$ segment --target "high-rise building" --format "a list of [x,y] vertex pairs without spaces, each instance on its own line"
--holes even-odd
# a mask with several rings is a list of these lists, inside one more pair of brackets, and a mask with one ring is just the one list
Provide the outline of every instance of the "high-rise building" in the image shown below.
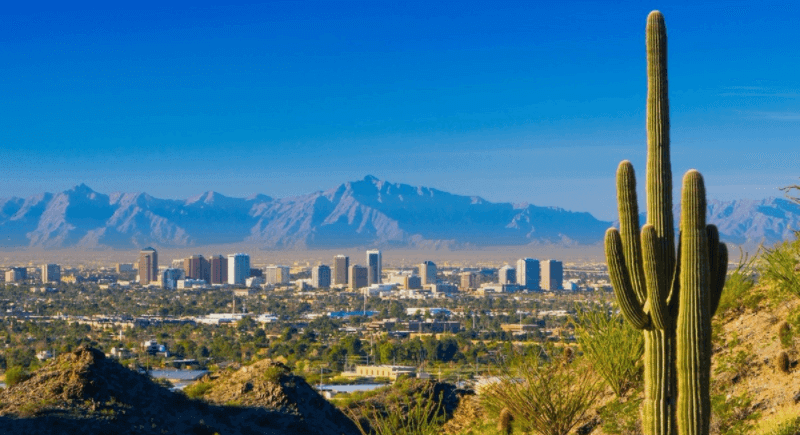
[[246,280],[249,276],[250,268],[250,258],[249,254],[239,253],[228,255],[227,263],[228,269],[228,284],[235,285],[245,285]]
[[268,284],[277,285],[284,284],[289,284],[290,280],[290,266],[272,265],[266,267],[264,275],[265,281]]
[[516,271],[512,266],[506,265],[499,269],[498,274],[498,284],[516,284]]
[[139,271],[138,272],[138,280],[141,285],[147,285],[158,280],[158,258],[157,251],[151,247],[148,247],[140,251],[138,262]]
[[523,288],[533,291],[540,290],[540,265],[539,260],[530,258],[525,258],[517,260],[517,284]]
[[227,259],[221,255],[214,255],[208,259],[209,267],[209,284],[225,284],[228,280],[228,272]]
[[18,270],[14,268],[12,268],[5,273],[5,280],[7,283],[14,282],[18,282],[22,280],[21,276],[22,276]]
[[462,272],[460,276],[461,280],[460,285],[461,290],[474,289],[478,289],[479,285],[478,275],[473,272]]
[[366,256],[368,273],[368,285],[370,285],[382,282],[381,276],[382,272],[382,256],[381,251],[377,250],[371,250],[366,252]]
[[20,280],[26,280],[28,277],[28,271],[26,267],[15,267],[11,269],[17,271],[20,275]]
[[318,265],[312,269],[312,286],[316,288],[329,288],[331,285],[331,270],[329,266],[325,265]]
[[188,279],[203,280],[209,283],[211,279],[210,274],[210,263],[201,255],[192,255],[191,257],[184,259],[183,266],[185,273],[185,277]]
[[345,285],[348,283],[349,263],[349,257],[342,255],[336,255],[333,260],[333,270],[332,277],[334,285]]
[[177,289],[177,282],[185,278],[183,270],[175,268],[168,268],[161,272],[161,277],[160,281],[163,288],[168,289]]
[[541,286],[543,290],[563,290],[563,266],[561,261],[553,260],[545,260],[541,262]]
[[61,270],[59,265],[55,264],[46,264],[41,266],[42,281],[43,283],[52,282],[61,282]]
[[420,275],[422,285],[430,285],[436,283],[437,268],[435,263],[431,261],[423,261],[419,266],[419,277]]
[[369,280],[368,268],[358,265],[351,265],[349,269],[348,283],[351,290],[356,290],[360,288],[366,287],[370,286],[368,278]]

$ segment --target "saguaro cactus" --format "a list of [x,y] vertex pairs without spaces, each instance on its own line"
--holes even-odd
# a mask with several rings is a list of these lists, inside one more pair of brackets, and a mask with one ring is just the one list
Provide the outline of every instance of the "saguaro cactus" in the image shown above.
[[[646,182],[647,200],[647,221],[640,233],[634,169],[630,162],[622,161],[617,172],[617,189],[620,229],[608,229],[605,241],[609,274],[623,314],[634,327],[643,330],[645,341],[645,396],[643,404],[643,430],[646,435],[700,434],[708,432],[708,416],[710,409],[708,386],[710,363],[710,318],[718,303],[727,265],[727,251],[724,244],[719,243],[716,227],[705,225],[705,194],[700,173],[691,170],[687,175],[688,188],[684,188],[682,229],[687,234],[681,236],[677,259],[672,212],[672,186],[669,147],[669,111],[667,73],[666,32],[663,15],[655,10],[648,17],[646,33],[648,70],[647,126],[648,149]],[[676,426],[676,401],[680,411]],[[680,362],[676,366],[676,353]]]

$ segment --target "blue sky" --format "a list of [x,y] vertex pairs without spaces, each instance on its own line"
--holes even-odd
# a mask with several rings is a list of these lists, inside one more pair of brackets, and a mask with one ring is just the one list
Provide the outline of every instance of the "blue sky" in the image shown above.
[[779,196],[778,187],[796,183],[800,173],[800,46],[795,21],[800,7],[789,2],[551,2],[311,1],[307,2],[236,2],[232,5],[37,6],[6,10],[0,17],[0,142],[3,148],[0,197],[62,190],[83,182],[99,191],[145,191],[159,197],[182,198],[212,189],[234,197],[260,192],[278,197],[325,189],[371,174],[390,181],[429,186],[461,194],[477,194],[493,201],[526,202],[591,212],[603,220],[616,217],[613,174],[619,161],[628,158],[644,177],[645,141],[644,119],[646,91],[644,33],[646,14],[656,7],[664,13],[668,26],[673,167],[676,179],[690,167],[703,171],[710,196],[725,199]]

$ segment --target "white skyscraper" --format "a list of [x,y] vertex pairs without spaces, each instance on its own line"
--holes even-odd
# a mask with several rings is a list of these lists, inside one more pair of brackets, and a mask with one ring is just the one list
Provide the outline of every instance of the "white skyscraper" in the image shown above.
[[237,253],[228,255],[228,259],[227,263],[228,267],[228,284],[235,285],[245,285],[246,280],[250,274],[250,259],[249,254]]
[[512,284],[516,284],[516,272],[514,268],[508,265],[506,265],[499,269],[498,274],[498,280],[499,284],[505,284],[503,285]]
[[436,284],[437,267],[435,263],[431,261],[423,261],[419,266],[419,274],[422,281],[422,285],[427,285]]
[[382,282],[381,276],[382,270],[382,258],[381,251],[377,250],[371,250],[366,252],[366,256],[368,273],[368,285],[370,285]]
[[543,260],[541,267],[541,285],[543,290],[563,290],[563,265],[561,261],[553,260]]
[[517,260],[517,284],[528,290],[535,291],[540,290],[540,265],[539,260],[530,258],[525,258]]

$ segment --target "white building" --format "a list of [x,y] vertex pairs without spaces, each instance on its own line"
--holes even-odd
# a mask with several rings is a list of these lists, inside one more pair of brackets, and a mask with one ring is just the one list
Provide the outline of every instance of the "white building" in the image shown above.
[[421,278],[421,283],[423,286],[427,285],[436,284],[437,267],[435,263],[431,261],[423,261],[419,266],[419,274]]
[[331,287],[331,268],[326,265],[318,265],[312,269],[312,286],[315,288],[327,288]]
[[499,269],[498,274],[498,283],[502,285],[511,284],[516,284],[516,271],[512,266],[506,265]]
[[239,253],[228,255],[228,283],[231,285],[245,285],[246,281],[250,274],[250,258],[249,254]]

